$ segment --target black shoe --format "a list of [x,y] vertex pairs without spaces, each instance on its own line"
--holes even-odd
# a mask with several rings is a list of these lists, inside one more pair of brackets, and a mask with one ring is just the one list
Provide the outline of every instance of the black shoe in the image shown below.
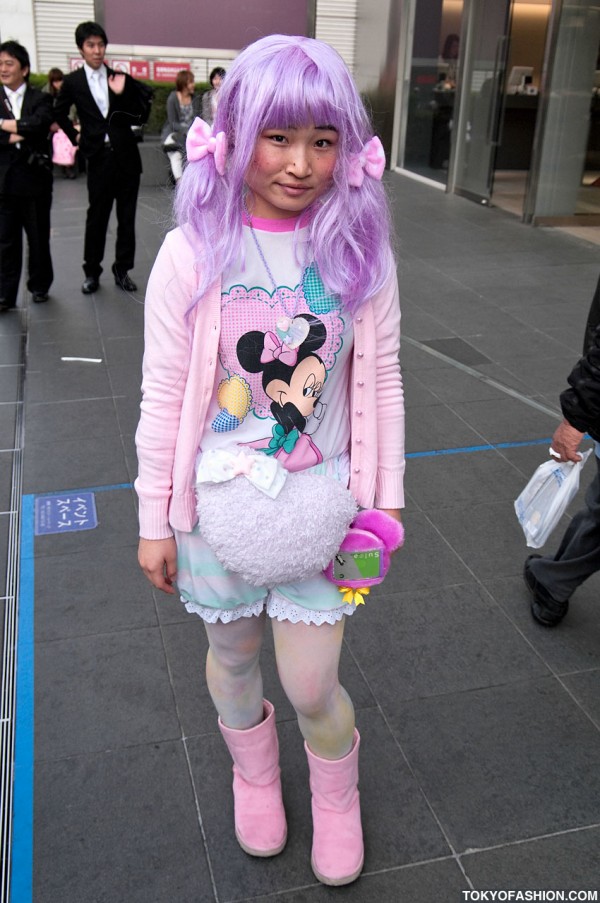
[[529,570],[528,563],[533,559],[541,559],[542,555],[532,554],[526,560],[524,567],[524,579],[527,587],[532,595],[531,610],[533,617],[541,624],[549,627],[557,625],[567,613],[569,605],[569,600],[561,601],[554,599]]
[[0,313],[4,313],[15,308],[17,304],[11,303],[0,299]]
[[115,283],[118,287],[127,292],[133,292],[137,291],[137,286],[129,276],[127,272],[120,272],[114,264],[112,270],[115,279]]
[[81,289],[82,293],[87,294],[91,294],[97,292],[99,288],[99,280],[95,277],[87,276],[84,280]]
[[43,303],[49,301],[49,296],[47,292],[37,292],[33,291],[32,294],[32,299],[34,303]]

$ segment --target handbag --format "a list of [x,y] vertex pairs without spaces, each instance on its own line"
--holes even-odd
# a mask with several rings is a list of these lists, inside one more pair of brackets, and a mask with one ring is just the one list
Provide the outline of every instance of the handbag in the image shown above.
[[52,135],[52,162],[58,165],[65,166],[70,166],[74,165],[77,150],[76,146],[72,144],[70,140],[61,128]]
[[339,549],[357,512],[356,502],[349,490],[332,477],[308,472],[289,472],[273,457],[247,449],[233,451],[215,449],[204,452],[199,459],[196,478],[196,494],[199,532],[210,546],[219,562],[228,570],[240,575],[251,585],[266,587],[298,582],[323,571]]
[[593,450],[588,449],[578,462],[558,462],[554,460],[545,461],[537,468],[529,481],[514,503],[515,512],[524,532],[528,548],[539,548],[544,545],[579,488],[581,470]]

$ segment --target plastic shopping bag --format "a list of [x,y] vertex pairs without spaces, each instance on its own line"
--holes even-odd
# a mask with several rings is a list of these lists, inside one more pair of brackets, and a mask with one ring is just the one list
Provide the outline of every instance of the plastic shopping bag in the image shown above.
[[581,470],[593,449],[583,452],[580,462],[559,462],[550,459],[538,467],[528,483],[514,503],[515,512],[524,532],[528,547],[539,548],[543,546],[558,523],[568,505],[578,490]]

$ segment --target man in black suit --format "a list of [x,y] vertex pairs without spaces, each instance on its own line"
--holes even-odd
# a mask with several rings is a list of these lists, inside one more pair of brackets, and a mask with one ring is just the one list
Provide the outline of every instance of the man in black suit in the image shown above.
[[[83,294],[91,294],[98,290],[109,220],[113,204],[116,200],[117,228],[115,259],[112,269],[116,285],[126,291],[135,291],[137,287],[127,273],[134,266],[135,244],[135,217],[141,169],[141,158],[131,126],[142,122],[145,111],[145,100],[142,88],[131,76],[113,71],[103,63],[108,39],[104,29],[95,22],[83,22],[75,30],[75,39],[84,61],[83,66],[65,77],[62,88],[55,102],[54,117],[73,143],[77,144],[87,163],[88,204],[84,245],[84,265],[85,279],[82,286]],[[81,130],[78,134],[68,115],[72,105],[76,106]]]
[[16,306],[22,263],[23,240],[22,233],[25,229],[29,248],[28,285],[35,303],[47,301],[53,273],[50,251],[50,212],[52,196],[52,166],[49,154],[49,128],[53,118],[52,103],[50,96],[30,87],[28,83],[30,65],[28,51],[16,41],[5,41],[0,47],[0,312],[6,312]]

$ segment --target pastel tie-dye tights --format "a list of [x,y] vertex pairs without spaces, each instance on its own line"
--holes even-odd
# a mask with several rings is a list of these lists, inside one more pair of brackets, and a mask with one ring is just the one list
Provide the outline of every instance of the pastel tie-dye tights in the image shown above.
[[[325,624],[318,626],[271,619],[277,666],[282,686],[297,715],[300,730],[311,751],[324,758],[339,759],[351,750],[355,720],[352,702],[337,678],[344,626],[344,618],[333,625]],[[228,623],[205,624],[210,646],[207,658],[206,671],[208,688],[216,708],[224,724],[235,729],[247,729],[261,722],[263,715],[263,684],[260,666],[260,654],[267,617],[263,614],[257,617],[244,618]]]

